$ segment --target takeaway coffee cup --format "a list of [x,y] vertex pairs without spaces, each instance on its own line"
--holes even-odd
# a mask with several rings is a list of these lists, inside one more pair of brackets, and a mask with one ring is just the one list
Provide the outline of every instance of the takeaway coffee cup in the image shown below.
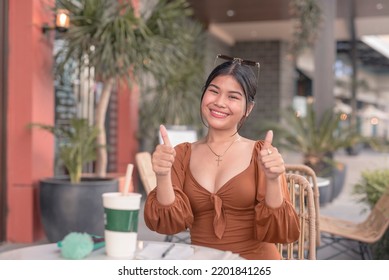
[[106,253],[108,256],[122,258],[132,258],[135,252],[137,246],[137,242],[138,220],[141,196],[139,193],[129,193],[125,194],[118,192],[111,192],[102,194],[104,210],[105,229],[104,233],[106,246]]

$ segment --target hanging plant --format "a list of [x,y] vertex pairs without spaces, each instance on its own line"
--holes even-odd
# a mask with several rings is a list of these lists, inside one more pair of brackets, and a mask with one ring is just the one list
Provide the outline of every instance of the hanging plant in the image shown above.
[[305,48],[312,47],[317,37],[319,27],[321,23],[322,19],[322,12],[316,0],[291,0],[289,4],[289,13],[295,20],[293,35],[290,45],[290,49],[289,51],[292,57],[296,58]]

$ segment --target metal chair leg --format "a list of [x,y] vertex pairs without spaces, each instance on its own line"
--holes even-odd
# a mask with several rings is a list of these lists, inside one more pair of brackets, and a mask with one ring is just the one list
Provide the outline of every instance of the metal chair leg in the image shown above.
[[[190,236],[189,232],[187,231],[185,232],[181,232],[177,234],[173,235],[166,235],[165,240],[165,242],[169,242],[184,243],[189,244],[191,243]],[[180,235],[184,235],[185,236],[180,236]]]
[[165,242],[172,242],[173,236],[174,235],[166,235],[165,240]]
[[359,246],[361,254],[362,259],[365,260],[372,260],[373,258],[371,248],[368,244],[361,242],[359,242]]

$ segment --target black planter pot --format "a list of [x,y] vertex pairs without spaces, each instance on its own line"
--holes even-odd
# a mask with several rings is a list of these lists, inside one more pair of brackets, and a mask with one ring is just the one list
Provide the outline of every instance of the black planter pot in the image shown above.
[[42,222],[47,238],[50,242],[57,242],[63,239],[69,232],[86,232],[92,234],[103,236],[104,232],[104,210],[102,202],[102,194],[106,192],[118,192],[118,180],[113,178],[86,178],[77,184],[71,184],[67,178],[49,178],[40,181],[40,188],[39,192],[41,217]]
[[332,199],[334,199],[338,197],[341,193],[344,187],[345,180],[347,172],[347,166],[343,164],[339,164],[338,166],[334,167],[333,172],[333,179],[332,177],[333,184],[333,188]]
[[358,143],[360,144],[356,144],[352,146],[348,147],[345,149],[348,154],[349,155],[354,156],[359,155],[362,150],[363,150],[364,146],[362,143]]

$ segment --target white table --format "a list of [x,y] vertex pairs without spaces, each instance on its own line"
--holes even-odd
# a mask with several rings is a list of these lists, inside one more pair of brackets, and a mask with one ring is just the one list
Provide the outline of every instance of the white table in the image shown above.
[[[211,248],[180,243],[159,242],[149,241],[138,241],[138,248],[133,259],[146,260],[171,259],[182,260],[191,260],[189,259],[205,260],[209,259],[216,260],[226,260],[243,259],[240,256],[229,251],[222,251]],[[58,260],[65,259],[61,256],[61,252],[56,243],[51,243],[49,244],[31,246],[4,252],[0,254],[0,260],[18,260],[22,259],[27,260]],[[85,259],[94,260],[117,260],[117,258],[108,257],[105,252],[105,248],[101,248],[94,251]],[[174,246],[165,257],[161,257],[163,252],[172,245],[173,243]]]

